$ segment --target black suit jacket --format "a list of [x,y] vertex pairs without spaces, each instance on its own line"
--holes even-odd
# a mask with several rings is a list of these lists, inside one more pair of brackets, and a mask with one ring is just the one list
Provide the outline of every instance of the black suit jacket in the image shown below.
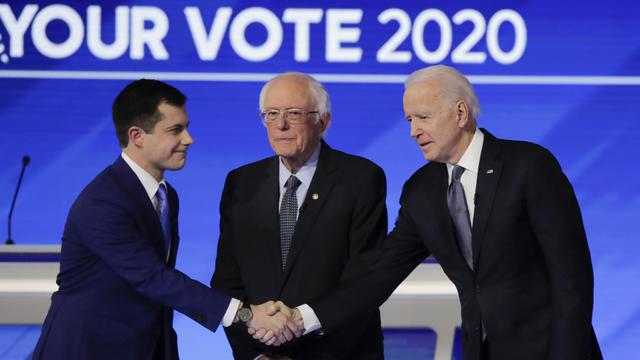
[[176,335],[172,327],[173,309],[178,310],[211,330],[215,331],[229,303],[229,297],[209,288],[174,269],[178,245],[178,197],[173,187],[167,186],[172,230],[171,252],[168,263],[161,224],[145,189],[133,171],[119,156],[116,161],[102,172],[81,192],[69,212],[62,240],[60,272],[57,278],[58,290],[52,296],[52,302],[42,328],[42,332],[33,355],[34,359],[60,360],[89,359],[155,359],[178,359]]
[[[283,273],[281,267],[279,225],[279,158],[275,156],[233,170],[227,176],[220,207],[221,216],[219,245],[215,272],[212,279],[212,286],[234,297],[255,304],[278,299],[292,307],[307,303],[322,296],[343,282],[361,274],[362,266],[371,250],[382,243],[387,230],[386,195],[386,181],[383,170],[368,160],[331,149],[326,143],[322,142],[317,167],[299,214],[286,267]],[[297,359],[378,359],[383,357],[382,338],[378,307],[373,307],[353,322],[333,334],[325,336],[312,333],[282,347],[266,347],[250,337],[244,325],[235,324],[225,329],[236,359],[252,359],[260,353],[268,352],[285,354]]]
[[[553,360],[581,360],[602,358],[591,324],[593,301],[593,276],[590,255],[579,208],[572,188],[556,160],[546,149],[531,143],[501,140],[484,131],[485,135],[478,172],[472,239],[475,272],[469,269],[458,248],[446,200],[448,175],[445,164],[431,162],[420,169],[405,183],[401,198],[401,207],[395,227],[369,277],[354,282],[331,295],[311,304],[326,331],[334,329],[359,311],[382,303],[405,277],[428,255],[433,255],[457,288],[461,302],[463,353],[464,360],[477,360],[480,356],[483,324],[490,347],[490,359]],[[336,304],[343,304],[336,313]],[[366,290],[370,297],[360,295]]]

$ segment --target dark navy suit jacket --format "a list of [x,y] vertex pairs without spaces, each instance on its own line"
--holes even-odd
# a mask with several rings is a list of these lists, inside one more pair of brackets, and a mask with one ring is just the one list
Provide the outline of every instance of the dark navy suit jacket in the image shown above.
[[78,196],[69,213],[62,240],[61,266],[57,281],[60,290],[55,292],[34,353],[33,359],[178,359],[176,335],[172,327],[172,309],[178,310],[214,332],[229,304],[229,297],[209,288],[174,269],[178,244],[178,198],[174,189],[168,185],[168,193],[172,230],[170,258],[166,260],[161,224],[143,185],[123,159],[119,158],[97,176]]

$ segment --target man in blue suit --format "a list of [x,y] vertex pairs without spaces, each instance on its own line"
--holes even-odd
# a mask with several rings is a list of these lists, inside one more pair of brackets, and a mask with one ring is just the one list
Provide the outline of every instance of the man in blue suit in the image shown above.
[[[55,292],[34,353],[33,359],[178,359],[176,335],[172,327],[173,309],[179,310],[213,332],[222,321],[225,327],[238,320],[236,307],[229,306],[230,298],[194,280],[174,268],[178,246],[178,195],[163,177],[164,171],[181,169],[185,163],[187,151],[193,140],[187,129],[190,122],[185,107],[186,97],[177,89],[160,81],[143,79],[131,83],[118,95],[113,105],[113,118],[122,153],[113,164],[100,173],[80,194],[70,210],[63,235],[60,272],[57,278],[59,290]],[[250,323],[268,322],[272,328],[286,328],[286,319],[281,313],[268,317],[265,310],[275,313],[273,303],[249,307],[254,317],[242,319]]]

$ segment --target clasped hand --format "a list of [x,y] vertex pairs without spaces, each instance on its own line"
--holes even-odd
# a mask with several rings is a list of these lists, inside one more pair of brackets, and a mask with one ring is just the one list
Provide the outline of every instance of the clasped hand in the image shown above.
[[247,323],[249,333],[255,339],[267,345],[278,346],[286,342],[299,337],[304,333],[304,325],[302,317],[300,313],[297,309],[293,310],[280,301],[269,301],[259,305],[251,305],[253,316]]

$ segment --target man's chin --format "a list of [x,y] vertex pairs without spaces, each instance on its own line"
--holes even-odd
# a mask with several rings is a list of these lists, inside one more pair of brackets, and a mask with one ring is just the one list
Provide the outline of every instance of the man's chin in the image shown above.
[[275,154],[283,158],[293,158],[297,156],[298,156],[298,154],[295,149],[285,148],[275,148],[274,150]]
[[164,170],[174,171],[182,169],[185,165],[186,163],[186,159],[178,161],[177,161],[167,165],[166,169]]
[[442,161],[437,155],[439,154],[435,154],[432,152],[427,153],[423,152],[423,155],[426,160],[430,162],[434,161],[432,162],[446,163],[446,161]]

